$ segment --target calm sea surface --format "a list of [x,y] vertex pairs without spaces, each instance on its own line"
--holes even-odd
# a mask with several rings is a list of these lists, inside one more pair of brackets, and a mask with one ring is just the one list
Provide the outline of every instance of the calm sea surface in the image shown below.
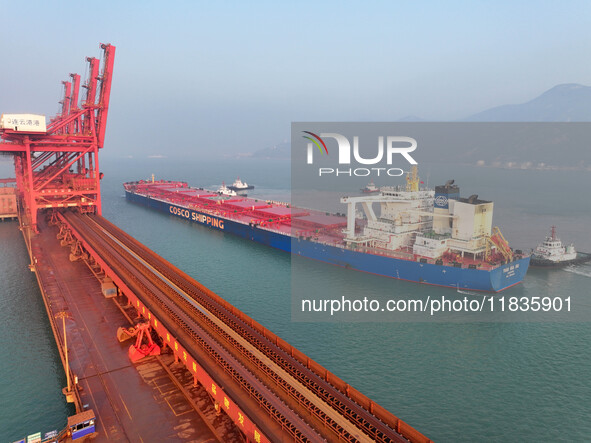
[[[382,323],[291,323],[290,274],[290,255],[191,223],[126,202],[121,182],[150,177],[187,180],[191,185],[212,187],[239,177],[256,186],[256,194],[264,198],[290,199],[289,162],[236,160],[202,162],[165,159],[103,159],[103,215],[382,405],[436,441],[589,441],[591,437],[591,322],[473,322],[468,314],[460,322]],[[11,441],[30,433],[62,428],[70,411],[60,394],[65,378],[34,276],[29,270],[26,250],[16,223],[0,223],[0,341],[3,353],[0,362],[0,441]],[[591,185],[591,172],[522,171],[421,164],[421,176],[433,186],[453,177],[460,184],[463,196],[475,194],[495,202],[494,221],[514,247],[529,249],[543,239],[552,224],[557,224],[562,240],[575,243],[579,250],[591,252],[591,206],[588,195]],[[523,285],[508,290],[505,295],[588,295],[590,301],[591,265],[568,270],[530,270]],[[453,290],[428,287],[343,270],[336,278],[354,283],[348,291],[364,290],[366,295],[388,284],[395,290],[415,292],[417,298],[450,294]],[[328,265],[317,264],[308,275],[318,295],[335,296],[334,276],[326,279]],[[1,176],[12,175],[8,166],[0,164]]]

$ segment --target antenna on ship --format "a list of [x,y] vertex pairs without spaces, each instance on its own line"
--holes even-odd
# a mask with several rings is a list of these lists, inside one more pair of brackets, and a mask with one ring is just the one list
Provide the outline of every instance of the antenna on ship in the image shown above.
[[556,240],[556,226],[552,226],[551,229],[551,237],[552,241]]
[[430,168],[428,170],[426,182],[425,181],[426,185],[425,184],[427,190],[428,188],[429,190],[429,186],[430,172],[431,174]]
[[156,182],[155,181],[155,175],[153,174],[152,173],[151,178],[152,183]]

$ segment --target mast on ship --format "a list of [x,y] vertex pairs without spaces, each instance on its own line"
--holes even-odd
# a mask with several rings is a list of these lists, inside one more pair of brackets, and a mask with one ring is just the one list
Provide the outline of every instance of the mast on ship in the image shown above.
[[419,191],[419,187],[420,181],[418,174],[418,166],[414,165],[409,173],[407,173],[406,180],[407,184],[406,185],[406,191],[409,192],[414,192]]

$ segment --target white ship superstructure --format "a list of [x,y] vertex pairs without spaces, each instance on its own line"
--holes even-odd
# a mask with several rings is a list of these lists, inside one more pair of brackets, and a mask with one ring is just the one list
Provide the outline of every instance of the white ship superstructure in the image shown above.
[[[421,188],[416,166],[406,176],[407,183],[405,187],[382,187],[378,196],[343,197],[340,202],[348,204],[345,240],[348,244],[362,247],[410,253],[416,256],[431,259],[439,259],[447,253],[459,261],[472,260],[480,262],[489,258],[494,254],[501,254],[505,260],[511,260],[512,252],[499,230],[492,227],[493,202],[480,200],[476,194],[466,198],[460,198],[458,186],[451,180],[442,186],[437,186],[435,190]],[[356,229],[355,216],[358,204],[368,220],[361,229]],[[374,212],[373,204],[379,204],[379,216]]]
[[[417,169],[413,166],[413,171],[407,174],[407,185],[403,187],[382,187],[378,196],[343,197],[340,202],[348,204],[347,219],[347,228],[344,232],[346,242],[372,248],[385,249],[391,251],[412,247],[415,237],[418,233],[432,229],[432,214],[434,190],[420,189]],[[360,205],[367,221],[361,233],[357,233],[355,229],[356,204]],[[377,217],[372,204],[380,204],[379,217]]]

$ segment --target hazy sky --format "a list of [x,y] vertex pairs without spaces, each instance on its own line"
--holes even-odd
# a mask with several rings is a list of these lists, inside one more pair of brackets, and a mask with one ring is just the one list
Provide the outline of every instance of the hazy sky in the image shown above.
[[181,155],[189,152],[203,157],[259,150],[290,138],[290,121],[357,120],[392,121],[408,115],[437,120],[458,119],[496,105],[528,101],[558,83],[591,84],[591,2],[581,1],[477,1],[291,2],[131,2],[20,2],[1,0],[0,113],[25,112],[55,115],[62,92],[61,82],[73,71],[86,76],[85,56],[99,56],[99,42],[109,42],[117,47],[105,156]]

